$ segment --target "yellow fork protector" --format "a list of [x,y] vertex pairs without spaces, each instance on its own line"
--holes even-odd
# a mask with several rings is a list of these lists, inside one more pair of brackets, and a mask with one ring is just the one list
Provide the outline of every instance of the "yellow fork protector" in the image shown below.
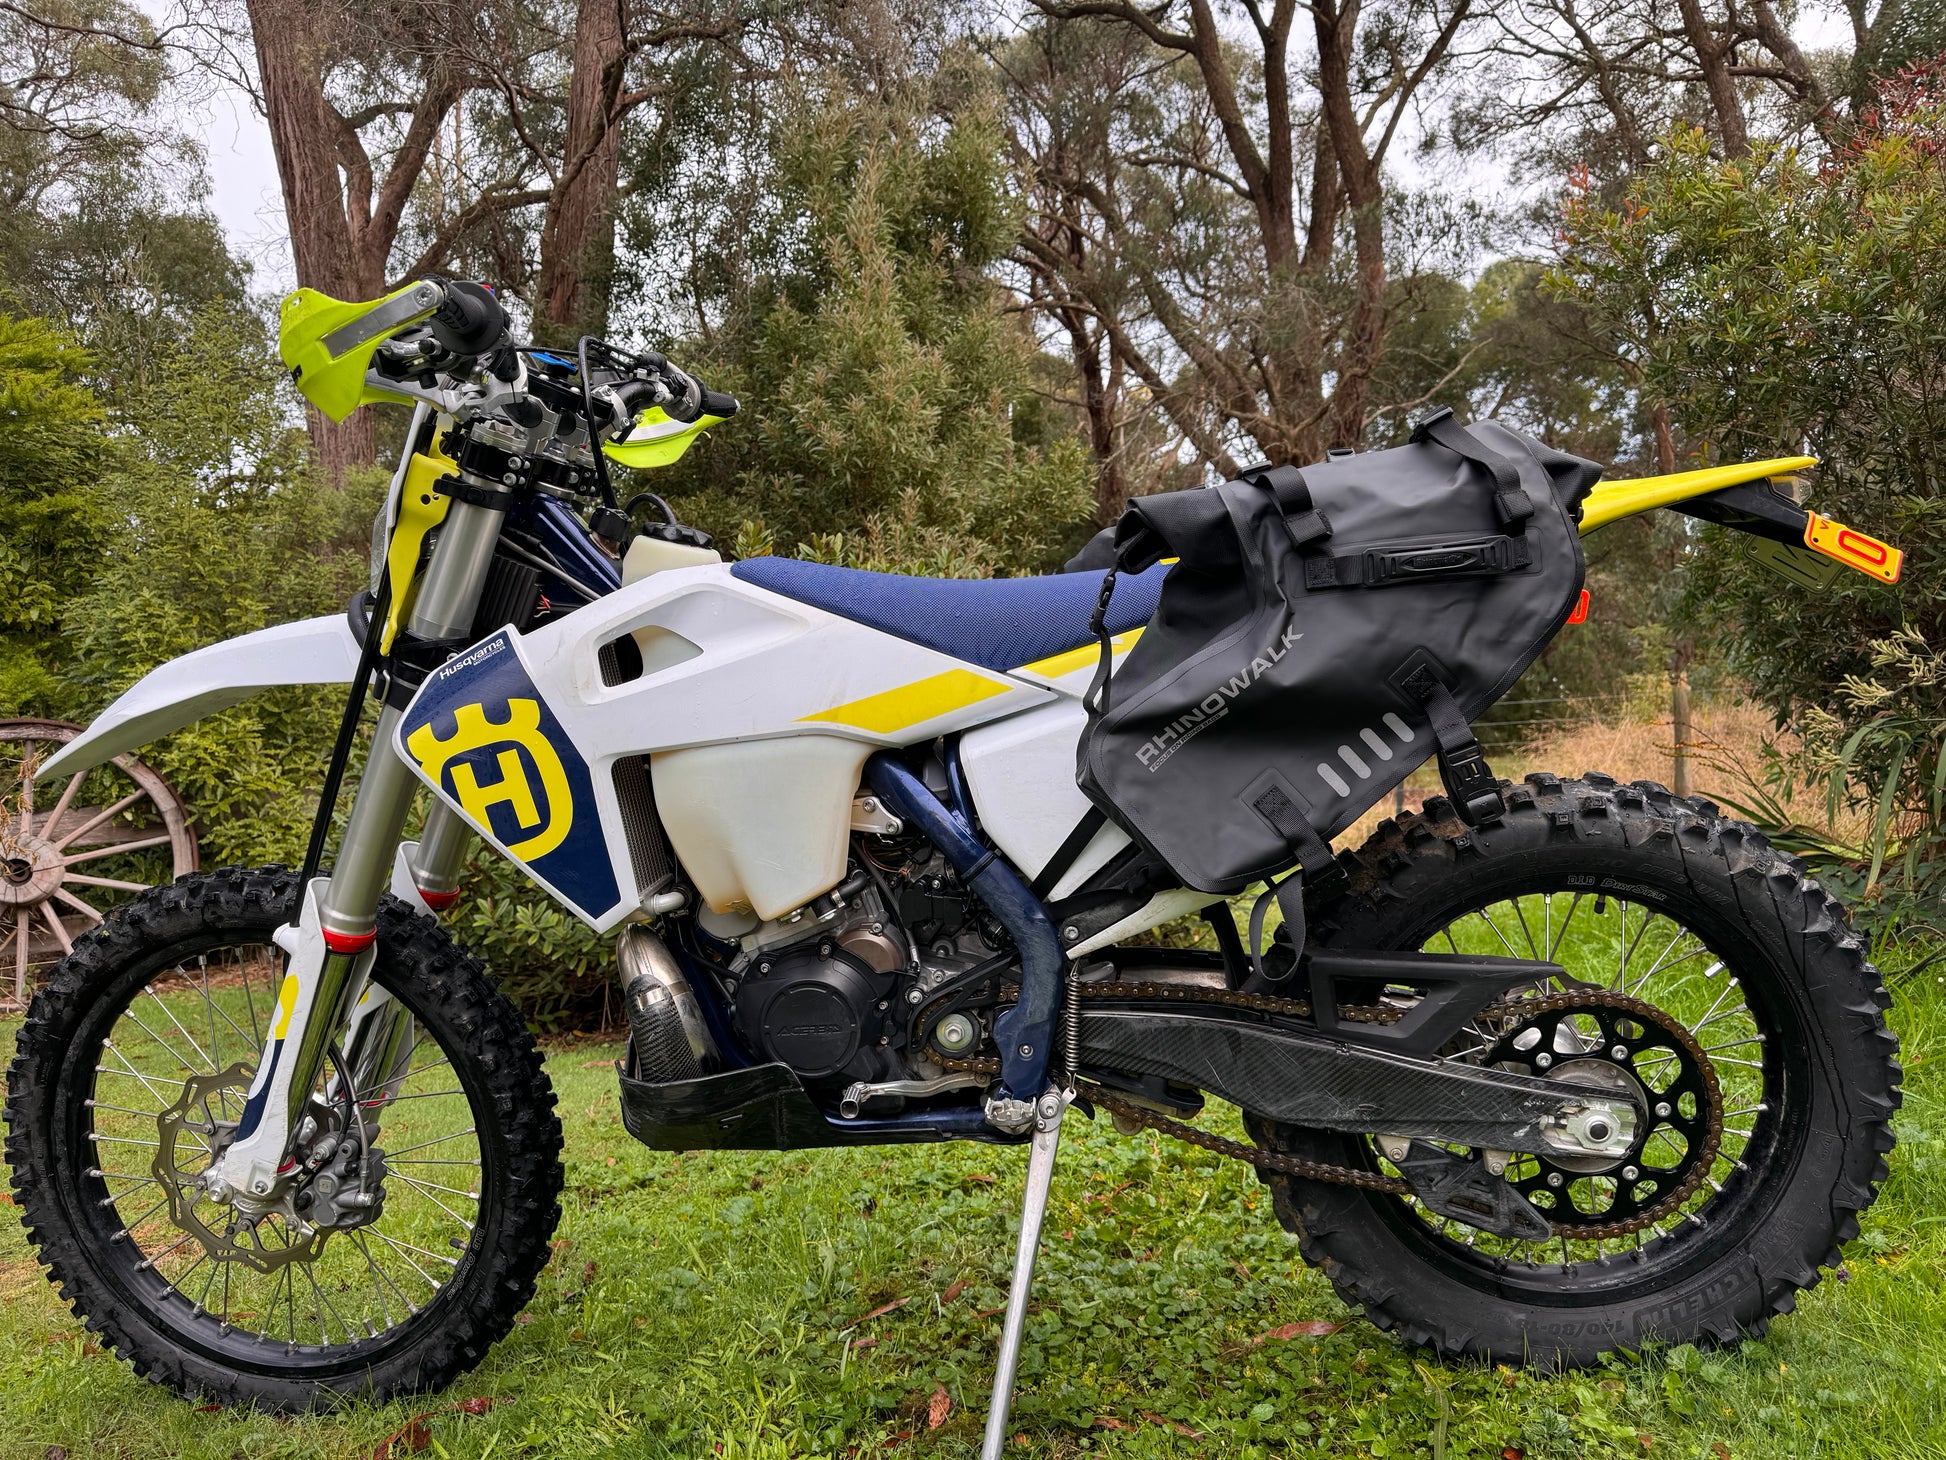
[[457,471],[457,463],[434,448],[430,453],[418,453],[412,456],[401,491],[394,528],[386,553],[386,570],[390,591],[388,612],[380,643],[380,653],[389,653],[394,640],[409,611],[418,565],[426,535],[446,517],[452,499],[437,490],[436,483],[444,476]]
[[383,339],[431,315],[440,305],[444,295],[437,284],[422,279],[374,301],[342,302],[313,289],[302,288],[287,296],[281,304],[278,348],[281,361],[290,369],[300,392],[328,417],[341,422],[360,405],[374,400],[411,404],[413,398],[370,385],[366,378],[371,356]]

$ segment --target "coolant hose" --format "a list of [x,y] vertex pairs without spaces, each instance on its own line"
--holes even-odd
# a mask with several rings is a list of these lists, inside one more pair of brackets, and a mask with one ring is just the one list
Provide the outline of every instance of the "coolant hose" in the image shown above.
[[867,762],[864,776],[883,803],[927,836],[1014,939],[1022,959],[1019,1002],[999,1016],[994,1029],[1002,1060],[1001,1095],[1029,1102],[1044,1093],[1065,964],[1056,933],[1040,901],[996,852],[979,841],[893,752],[879,752]]

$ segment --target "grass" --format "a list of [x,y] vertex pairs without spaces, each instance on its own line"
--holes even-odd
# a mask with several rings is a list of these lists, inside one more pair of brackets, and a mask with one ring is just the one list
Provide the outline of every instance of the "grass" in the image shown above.
[[[1012,1247],[1024,1155],[980,1147],[672,1156],[641,1149],[621,1129],[607,1042],[560,1041],[548,1053],[568,1140],[568,1188],[555,1253],[523,1321],[472,1375],[443,1395],[297,1420],[203,1410],[145,1384],[83,1332],[36,1267],[12,1206],[0,1206],[0,1460],[100,1457],[448,1456],[965,1457],[977,1454]],[[1174,1143],[1075,1120],[1065,1140],[1013,1424],[1023,1455],[1149,1457],[1397,1456],[1502,1457],[1946,1456],[1946,978],[1930,968],[1894,985],[1908,1082],[1890,1180],[1843,1263],[1764,1339],[1721,1354],[1685,1348],[1615,1359],[1599,1371],[1554,1377],[1443,1364],[1398,1344],[1346,1309],[1273,1220],[1266,1193],[1246,1168]],[[1666,729],[1590,727],[1500,768],[1611,766],[1621,775],[1667,779]],[[1757,722],[1716,724],[1698,715],[1717,744],[1755,742]],[[1910,968],[1931,948],[1883,949],[1885,967]]]
[[[87,1337],[40,1274],[10,1206],[0,1224],[0,1456],[371,1457],[395,1434],[394,1456],[968,1456],[977,1452],[1024,1160],[1019,1152],[970,1147],[812,1153],[667,1156],[635,1146],[620,1126],[606,1043],[559,1042],[549,1056],[568,1134],[569,1187],[555,1254],[524,1320],[476,1372],[443,1396],[298,1420],[200,1410],[144,1383]],[[1681,1456],[1946,1455],[1946,1221],[1946,985],[1929,972],[1898,992],[1909,1084],[1891,1180],[1844,1264],[1765,1339],[1713,1355],[1682,1347],[1559,1378],[1445,1365],[1398,1345],[1345,1309],[1274,1222],[1265,1192],[1244,1168],[1186,1147],[1079,1121],[1063,1152],[1014,1423],[1026,1453],[1062,1456]]]

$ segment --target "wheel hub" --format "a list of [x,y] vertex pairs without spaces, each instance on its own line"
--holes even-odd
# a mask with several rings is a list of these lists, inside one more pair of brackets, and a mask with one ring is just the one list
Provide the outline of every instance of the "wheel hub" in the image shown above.
[[17,824],[0,834],[0,905],[22,907],[45,902],[62,883],[64,869],[61,853],[42,838],[30,833],[21,834]]
[[[1714,1070],[1692,1034],[1679,1021],[1639,999],[1596,989],[1545,996],[1540,1009],[1507,1027],[1483,1059],[1490,1066],[1560,1082],[1614,1090],[1618,1098],[1607,1110],[1591,1110],[1580,1117],[1584,1124],[1641,1113],[1634,1130],[1611,1133],[1628,1138],[1625,1151],[1615,1156],[1550,1153],[1522,1158],[1507,1168],[1506,1179],[1546,1214],[1558,1233],[1587,1238],[1621,1235],[1644,1228],[1679,1208],[1709,1175],[1722,1135],[1722,1100]],[[1592,1144],[1603,1140],[1591,1127],[1580,1132]]]

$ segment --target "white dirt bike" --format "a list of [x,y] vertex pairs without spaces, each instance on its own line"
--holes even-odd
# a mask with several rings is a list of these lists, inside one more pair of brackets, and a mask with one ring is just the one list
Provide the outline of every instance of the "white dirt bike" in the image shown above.
[[[1026,1197],[987,1439],[999,1453],[1059,1132],[1073,1109],[1173,1134],[1254,1165],[1303,1251],[1371,1321],[1448,1356],[1561,1366],[1653,1340],[1727,1343],[1761,1328],[1834,1260],[1883,1176],[1899,1079],[1883,984],[1837,904],[1751,828],[1652,783],[1537,775],[1501,790],[1498,816],[1471,826],[1438,796],[1304,883],[1310,933],[1298,982],[1244,948],[1224,901],[1176,884],[1076,787],[1076,746],[1099,653],[1122,655],[1153,609],[1166,566],[1124,581],[1096,628],[1097,572],[976,583],[903,578],[769,558],[728,564],[652,497],[617,508],[603,461],[665,465],[738,408],[663,359],[586,339],[576,353],[515,346],[498,303],[480,285],[422,280],[370,304],[300,292],[285,301],[281,348],[307,397],[338,418],[366,400],[411,404],[409,436],[373,539],[373,585],[345,614],[253,632],[157,668],[39,770],[52,785],[273,685],[351,686],[307,867],[201,872],[123,903],[60,964],[25,1018],[9,1080],[7,1153],[28,1232],[73,1310],[140,1371],[187,1394],[286,1411],[441,1386],[479,1361],[532,1295],[559,1212],[561,1127],[535,1042],[481,966],[439,923],[477,838],[598,932],[612,932],[633,1037],[620,1085],[627,1129],[653,1149],[789,1149],[960,1140],[1029,1145]],[[1778,569],[1813,587],[1838,563],[1896,576],[1895,552],[1805,511],[1763,484],[1803,458],[1598,486],[1583,503],[1580,530],[1666,505],[1743,530]],[[331,810],[367,698],[379,701],[376,729],[329,874],[319,875]],[[1219,952],[1138,946],[1138,935],[1192,913],[1210,920]],[[1250,1144],[1193,1124],[1210,1096],[1242,1107]],[[7,832],[19,848],[58,841],[62,802]],[[423,832],[401,840],[422,791]]]

